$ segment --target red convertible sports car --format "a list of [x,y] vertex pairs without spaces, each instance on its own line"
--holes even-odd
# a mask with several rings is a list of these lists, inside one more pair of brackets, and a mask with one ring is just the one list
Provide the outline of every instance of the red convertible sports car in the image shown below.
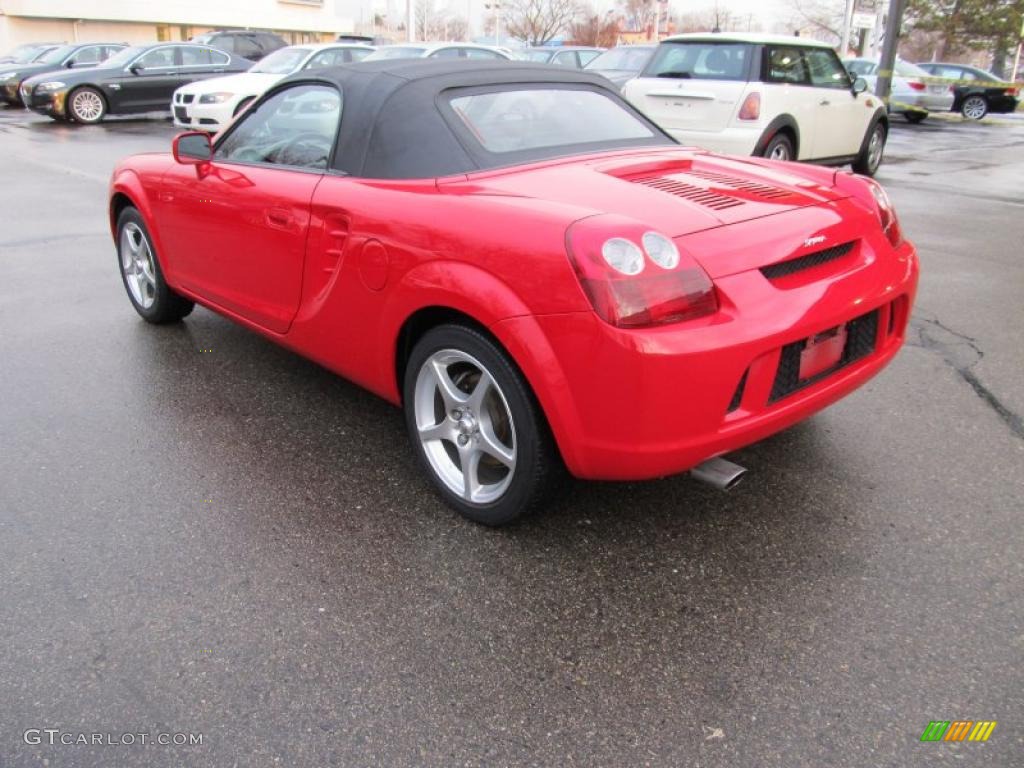
[[442,496],[462,514],[481,523],[501,525],[539,504],[562,466],[581,479],[638,479],[719,468],[706,461],[770,435],[834,402],[868,380],[893,358],[903,341],[918,277],[918,262],[883,189],[871,180],[832,169],[718,155],[679,146],[594,74],[529,64],[409,60],[357,64],[295,75],[276,85],[212,142],[203,132],[177,136],[171,154],[140,155],[123,161],[113,174],[109,211],[124,285],[137,312],[152,324],[180,321],[198,302],[322,364],[403,408],[416,455]]

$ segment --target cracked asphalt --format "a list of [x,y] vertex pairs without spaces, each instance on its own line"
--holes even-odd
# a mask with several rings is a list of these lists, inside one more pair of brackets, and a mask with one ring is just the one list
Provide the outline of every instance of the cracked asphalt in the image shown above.
[[[105,215],[106,176],[120,155],[167,148],[174,129],[163,119],[120,120],[78,129],[8,110],[0,112],[0,751],[0,766],[809,766],[1016,766],[1024,764],[1024,535],[1020,520],[1024,486],[1024,256],[1024,122],[931,120],[914,127],[895,119],[882,180],[922,258],[922,278],[910,342],[891,367],[857,393],[805,423],[733,455],[752,472],[735,491],[721,495],[684,476],[644,484],[576,483],[544,514],[512,529],[491,531],[461,521],[434,497],[414,465],[398,411],[333,375],[200,308],[180,327],[150,328],[137,319],[122,292]],[[50,728],[68,734],[201,733],[201,746],[28,744],[25,730]],[[998,720],[988,743],[920,743],[929,720]]]

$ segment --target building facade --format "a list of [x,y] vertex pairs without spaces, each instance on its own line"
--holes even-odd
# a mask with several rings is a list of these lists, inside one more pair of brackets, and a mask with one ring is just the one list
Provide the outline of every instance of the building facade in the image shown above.
[[332,40],[338,33],[352,33],[361,13],[368,14],[371,0],[0,0],[0,53],[22,43],[40,41],[74,42],[79,41],[115,41],[135,44],[167,40],[186,40],[195,35],[216,29],[257,29],[278,32],[290,43]]

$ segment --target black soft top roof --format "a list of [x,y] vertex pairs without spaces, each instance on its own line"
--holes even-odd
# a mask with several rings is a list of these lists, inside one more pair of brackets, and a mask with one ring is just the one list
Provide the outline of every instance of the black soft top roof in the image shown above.
[[343,96],[341,130],[332,165],[334,170],[365,178],[431,178],[526,162],[566,154],[565,148],[547,148],[495,155],[487,152],[476,142],[466,140],[442,114],[442,93],[450,89],[508,85],[597,89],[620,105],[653,130],[656,138],[629,142],[633,145],[676,143],[622,99],[612,85],[600,75],[548,65],[513,61],[398,59],[355,63],[299,73],[284,79],[264,97],[296,82],[325,82],[339,87]]

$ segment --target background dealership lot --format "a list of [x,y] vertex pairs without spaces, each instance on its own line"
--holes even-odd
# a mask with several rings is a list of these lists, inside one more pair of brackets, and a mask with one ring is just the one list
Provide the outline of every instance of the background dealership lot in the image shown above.
[[[1021,656],[1024,651],[1020,511],[1024,472],[1021,222],[1024,125],[1011,119],[972,125],[942,119],[911,127],[894,118],[887,160],[880,174],[923,261],[911,346],[869,386],[808,422],[736,455],[754,473],[726,496],[681,477],[641,484],[575,484],[547,513],[513,529],[491,532],[464,522],[435,499],[414,465],[398,410],[202,309],[177,328],[145,328],[123,297],[105,214],[106,179],[116,158],[135,151],[165,150],[174,131],[165,120],[120,120],[78,129],[8,110],[0,113],[1,210],[0,271],[0,766],[13,765],[410,765],[932,765],[961,758],[965,765],[1014,765],[1024,750]],[[200,747],[48,747],[23,744],[28,727],[91,732],[203,732]],[[917,740],[930,719],[996,719],[1000,724],[987,744],[921,744]]]

